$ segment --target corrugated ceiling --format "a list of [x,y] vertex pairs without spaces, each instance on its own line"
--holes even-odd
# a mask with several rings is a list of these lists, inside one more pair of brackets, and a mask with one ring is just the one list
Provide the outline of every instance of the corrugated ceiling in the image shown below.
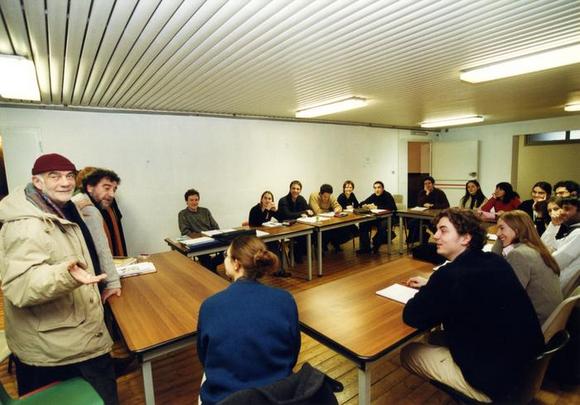
[[580,64],[483,84],[462,83],[457,76],[460,70],[526,52],[580,42],[580,0],[487,0],[397,1],[377,0],[297,1],[189,0],[0,0],[0,53],[26,56],[34,59],[43,104],[124,109],[235,114],[282,117],[293,117],[295,110],[351,96],[367,97],[371,103],[366,108],[327,116],[322,119],[416,127],[421,121],[459,115],[479,114],[486,116],[486,122],[502,122],[566,115],[562,107],[580,91]]

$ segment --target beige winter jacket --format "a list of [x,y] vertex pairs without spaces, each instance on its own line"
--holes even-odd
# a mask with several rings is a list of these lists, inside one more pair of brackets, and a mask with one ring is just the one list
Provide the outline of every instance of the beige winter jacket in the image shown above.
[[83,285],[72,278],[66,266],[72,259],[86,264],[88,273],[94,274],[89,252],[80,229],[77,224],[42,211],[25,198],[24,188],[17,188],[0,202],[0,271],[4,301],[6,336],[11,351],[24,363],[37,366],[53,366],[75,363],[103,355],[111,350],[112,342],[103,320],[103,310],[97,285]]

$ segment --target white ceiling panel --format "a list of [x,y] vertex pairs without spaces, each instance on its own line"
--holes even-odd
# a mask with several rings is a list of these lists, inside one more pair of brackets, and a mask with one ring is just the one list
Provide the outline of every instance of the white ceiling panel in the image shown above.
[[320,118],[329,121],[347,121],[399,127],[417,127],[421,121],[467,114],[484,114],[487,123],[513,121],[564,115],[563,107],[580,88],[580,64],[487,83],[472,84],[459,81],[460,70],[540,50],[580,42],[580,0],[422,0],[414,1],[374,0],[102,0],[84,1],[62,0],[0,0],[0,52],[30,57],[35,61],[43,104],[95,107],[113,109],[227,114],[292,118],[296,110],[352,96],[366,97],[369,101],[368,107]]

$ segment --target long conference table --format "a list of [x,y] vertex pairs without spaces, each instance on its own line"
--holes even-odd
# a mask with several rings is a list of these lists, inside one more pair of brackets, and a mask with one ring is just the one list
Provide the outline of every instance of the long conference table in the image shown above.
[[109,301],[114,316],[129,350],[137,355],[141,363],[144,386],[145,401],[147,405],[153,405],[155,401],[151,360],[195,343],[199,310],[203,301],[210,296],[226,288],[229,284],[226,280],[211,272],[178,252],[173,251],[151,255],[150,261],[154,263],[157,272],[122,279],[123,292],[120,297],[113,296]]
[[319,221],[309,223],[317,230],[317,247],[318,269],[318,277],[323,275],[322,261],[323,251],[323,232],[339,228],[371,221],[375,221],[386,218],[388,223],[387,228],[387,241],[388,253],[391,254],[392,224],[392,213],[386,210],[379,214],[366,214],[360,215],[352,213],[347,213],[347,215],[342,217],[335,217],[325,218],[318,215],[319,219],[326,219]]
[[403,304],[378,296],[375,292],[396,283],[403,283],[410,277],[417,275],[429,276],[434,265],[405,257],[371,269],[325,284],[306,290],[295,295],[301,328],[308,335],[355,363],[358,367],[359,404],[371,404],[371,364],[399,347],[404,343],[418,334],[417,330],[405,324],[402,319]]
[[[289,226],[267,227],[257,227],[253,228],[245,227],[241,227],[236,229],[253,229],[264,232],[266,234],[260,237],[265,243],[276,241],[281,241],[285,239],[292,239],[297,237],[306,236],[307,240],[307,256],[308,280],[312,280],[312,265],[311,240],[314,229],[312,226],[296,222]],[[172,238],[166,238],[165,242],[169,245],[172,250],[176,250],[185,255],[192,258],[203,255],[221,252],[227,250],[229,244],[218,243],[205,247],[191,249],[179,241]],[[192,233],[187,236],[194,239],[203,236],[201,233]]]

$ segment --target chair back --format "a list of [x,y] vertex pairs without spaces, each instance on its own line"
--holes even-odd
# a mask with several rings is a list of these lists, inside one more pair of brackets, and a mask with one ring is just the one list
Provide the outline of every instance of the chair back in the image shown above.
[[546,344],[559,331],[565,328],[566,324],[575,305],[580,298],[580,286],[572,294],[572,295],[561,302],[544,323],[542,326],[542,330]]
[[570,338],[569,332],[563,329],[554,334],[546,345],[544,351],[535,358],[526,368],[520,384],[515,387],[508,399],[508,403],[512,403],[526,404],[531,402],[540,389],[550,360],[554,354],[561,350],[566,345]]

